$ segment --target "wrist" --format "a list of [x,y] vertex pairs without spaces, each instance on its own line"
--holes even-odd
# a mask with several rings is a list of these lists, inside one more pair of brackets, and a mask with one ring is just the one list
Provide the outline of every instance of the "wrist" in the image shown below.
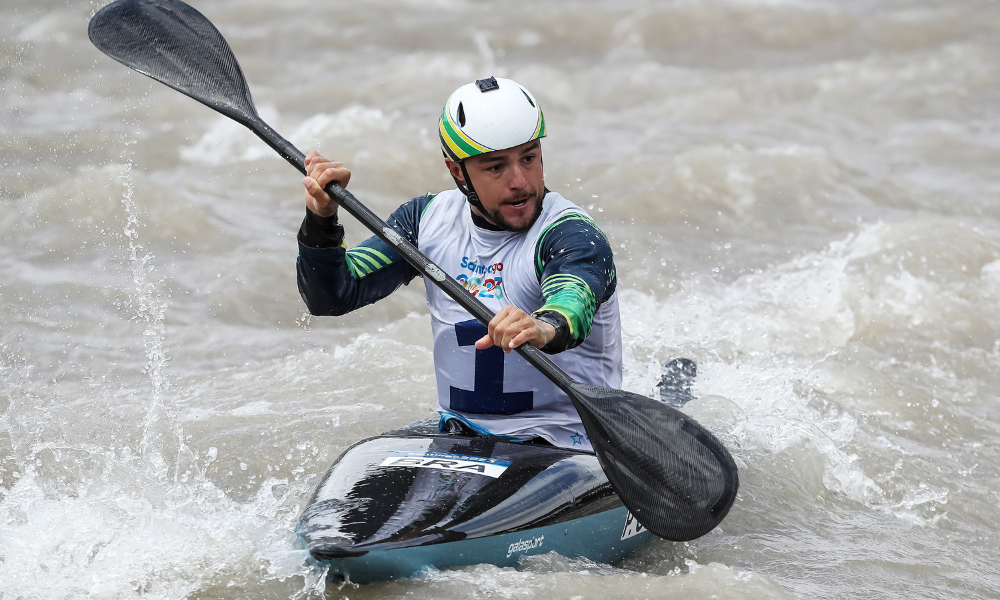
[[299,230],[298,240],[307,246],[315,248],[321,248],[338,247],[342,245],[344,236],[344,229],[338,222],[336,214],[324,217],[317,214],[307,207],[307,211]]
[[551,354],[562,352],[568,348],[569,334],[569,326],[565,317],[561,314],[552,310],[544,310],[532,314],[532,318],[550,327],[553,333],[552,337],[540,349],[544,352]]
[[550,343],[556,334],[556,328],[551,324],[538,318],[532,318],[541,333],[541,338],[542,344],[538,347],[542,347]]
[[334,202],[332,202],[324,208],[313,202],[309,202],[307,205],[307,211],[318,217],[326,219],[327,218],[336,217],[338,205]]

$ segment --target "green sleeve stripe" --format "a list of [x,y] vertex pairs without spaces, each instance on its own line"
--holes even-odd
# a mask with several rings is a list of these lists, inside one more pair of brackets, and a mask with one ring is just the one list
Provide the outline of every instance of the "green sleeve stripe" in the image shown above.
[[545,303],[538,311],[551,310],[558,312],[566,318],[570,328],[570,333],[576,340],[583,340],[589,335],[598,304],[592,291],[583,279],[574,275],[566,274],[559,274],[548,277],[542,284],[542,293]]
[[580,277],[572,274],[564,273],[551,275],[544,280],[541,287],[543,296],[547,297],[552,294],[556,293],[565,287],[576,286],[590,290],[590,288],[584,280]]
[[590,291],[590,287],[581,277],[571,274],[562,273],[549,276],[542,283],[541,287],[543,296],[547,298],[552,295],[566,288],[577,288],[584,290]]
[[354,252],[353,249],[346,253],[347,262],[353,276],[358,279],[362,278],[378,269],[377,263],[373,269],[371,265],[372,260],[359,253]]
[[350,255],[347,255],[347,269],[351,272],[351,276],[355,279],[360,279],[368,274],[363,272],[362,272],[357,265]]
[[593,322],[594,310],[587,310],[588,300],[587,295],[577,290],[568,289],[554,295],[540,308],[536,312],[550,310],[558,312],[565,317],[569,326],[571,336],[576,340],[582,341],[589,335]]
[[351,250],[351,252],[363,253],[366,258],[370,260],[374,260],[376,268],[380,268],[390,266],[392,262],[387,256],[377,250],[376,249],[364,246],[358,246]]
[[366,274],[370,274],[383,266],[374,258],[364,253],[356,251],[356,249],[351,249],[347,254],[353,261],[365,268]]
[[424,207],[421,212],[419,216],[418,221],[422,220],[425,214],[436,196],[436,194],[427,194],[431,198]]
[[365,269],[366,273],[369,273],[381,266],[372,258],[362,253],[353,251],[349,251],[348,256],[357,264]]

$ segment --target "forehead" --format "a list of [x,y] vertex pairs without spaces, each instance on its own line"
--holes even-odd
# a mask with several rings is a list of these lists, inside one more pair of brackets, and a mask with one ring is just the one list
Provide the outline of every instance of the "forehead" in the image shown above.
[[515,147],[504,150],[496,151],[471,157],[467,160],[475,164],[487,164],[499,162],[505,162],[513,160],[520,156],[540,149],[540,141],[536,139]]

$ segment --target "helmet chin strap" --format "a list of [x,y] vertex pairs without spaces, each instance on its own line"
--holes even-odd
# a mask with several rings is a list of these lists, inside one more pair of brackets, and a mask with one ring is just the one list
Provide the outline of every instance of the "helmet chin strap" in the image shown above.
[[481,216],[494,225],[498,225],[490,216],[481,202],[478,195],[473,186],[464,160],[458,163],[461,169],[465,182],[465,186],[455,177],[453,177],[459,189],[466,197],[469,204],[478,209]]

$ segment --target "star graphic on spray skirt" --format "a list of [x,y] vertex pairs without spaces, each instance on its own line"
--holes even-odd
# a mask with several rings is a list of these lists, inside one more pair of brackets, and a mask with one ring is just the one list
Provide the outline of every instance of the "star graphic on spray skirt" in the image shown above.
[[571,438],[573,441],[573,445],[581,445],[583,444],[584,436],[577,432],[576,434],[571,436]]

